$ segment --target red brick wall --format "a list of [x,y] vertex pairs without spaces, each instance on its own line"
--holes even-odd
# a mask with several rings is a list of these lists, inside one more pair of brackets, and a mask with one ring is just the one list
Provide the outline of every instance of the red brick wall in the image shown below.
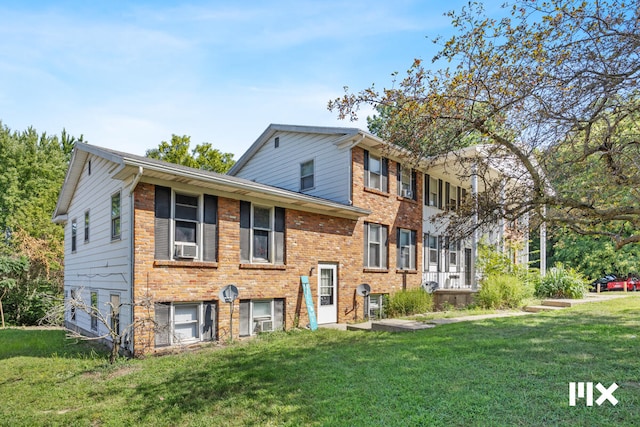
[[[388,195],[364,190],[363,149],[355,148],[353,154],[353,205],[371,210],[373,214],[358,221],[286,209],[286,266],[262,266],[240,264],[239,231],[239,201],[218,197],[218,263],[162,261],[154,261],[154,188],[152,184],[140,183],[135,189],[134,236],[135,253],[134,268],[134,297],[137,302],[147,299],[153,302],[189,302],[217,300],[220,289],[229,284],[237,285],[241,299],[285,298],[285,328],[294,327],[297,319],[300,326],[308,325],[307,311],[300,290],[300,275],[309,275],[314,301],[317,301],[317,267],[319,262],[335,263],[338,267],[338,323],[362,318],[362,297],[355,297],[355,288],[362,283],[370,283],[373,293],[386,293],[402,289],[404,279],[408,288],[420,285],[422,251],[421,232],[421,198],[417,202],[396,196],[395,164],[390,161],[389,174],[390,191]],[[363,269],[363,233],[365,220],[389,226],[388,270],[380,272]],[[417,230],[417,268],[406,275],[396,269],[396,227]],[[135,351],[139,354],[152,350],[154,346],[153,327],[135,333]],[[221,340],[229,337],[229,304],[220,304],[218,314],[218,335]],[[153,308],[135,307],[134,319],[138,322],[154,318]],[[237,338],[239,331],[239,302],[235,301],[232,335]],[[418,176],[418,195],[421,195],[422,178]]]

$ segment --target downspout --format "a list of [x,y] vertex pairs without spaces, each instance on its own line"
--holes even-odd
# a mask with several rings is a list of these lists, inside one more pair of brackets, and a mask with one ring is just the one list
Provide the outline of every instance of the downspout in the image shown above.
[[[134,316],[135,304],[134,306],[135,266],[135,210],[134,191],[140,180],[143,174],[144,170],[142,166],[139,166],[138,171],[129,187],[130,213],[130,261],[131,265],[130,272],[130,293],[129,297],[130,309],[130,325],[133,325],[135,320]],[[130,345],[129,351],[130,350],[132,354],[135,354],[135,328],[131,328]]]

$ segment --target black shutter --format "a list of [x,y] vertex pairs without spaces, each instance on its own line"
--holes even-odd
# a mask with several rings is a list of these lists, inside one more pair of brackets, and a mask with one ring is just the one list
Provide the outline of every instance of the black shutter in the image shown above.
[[381,167],[382,169],[381,186],[381,190],[385,192],[389,192],[388,185],[388,159],[386,158],[381,158],[381,163],[382,163]]
[[401,236],[401,232],[400,228],[397,228],[396,239],[396,268],[400,269],[402,268],[401,261],[401,245],[400,240]]
[[217,261],[217,211],[218,197],[205,194],[204,197],[204,212],[203,235],[203,261]]
[[369,187],[369,172],[368,174],[369,168],[369,152],[368,150],[364,150],[364,172],[365,170],[364,177],[364,185],[365,187]]
[[400,163],[397,163],[396,183],[397,185],[397,195],[402,196],[402,167]]
[[451,197],[451,186],[449,182],[446,182],[445,185],[445,209],[447,210],[451,209],[450,203]]
[[285,309],[284,305],[285,299],[274,299],[274,309],[273,330],[275,331],[279,330],[283,330],[285,325],[284,322],[284,311]]
[[203,335],[203,340],[208,341],[212,341],[216,340],[217,334],[217,324],[216,319],[217,309],[217,305],[215,301],[209,301],[204,303]]
[[411,179],[412,195],[412,199],[415,201],[419,200],[417,195],[418,193],[417,184],[417,174],[415,170],[411,170]]
[[251,203],[244,201],[240,201],[240,254],[241,262],[250,262],[250,231]]
[[155,188],[155,204],[154,208],[155,212],[154,234],[155,246],[155,259],[163,260],[167,260],[171,258],[171,252],[169,247],[170,241],[170,227],[171,205],[171,189],[167,187],[157,186]]
[[157,303],[154,305],[155,313],[155,347],[168,346],[170,343],[170,334],[171,330],[170,325],[170,305],[165,303]]
[[428,206],[430,203],[430,175],[426,174],[424,174],[424,190],[425,188],[424,195],[424,204]]
[[457,189],[457,208],[459,208],[461,204],[462,200],[462,190],[460,186],[458,186]]
[[274,211],[274,223],[274,227],[275,255],[274,262],[277,264],[285,264],[285,209],[283,208],[275,207]]
[[250,300],[241,300],[239,304],[239,315],[240,319],[239,330],[239,336],[250,336],[250,327],[249,329],[250,321]]
[[437,207],[440,209],[442,209],[443,203],[442,205],[443,191],[443,182],[440,178],[438,181],[438,196]]

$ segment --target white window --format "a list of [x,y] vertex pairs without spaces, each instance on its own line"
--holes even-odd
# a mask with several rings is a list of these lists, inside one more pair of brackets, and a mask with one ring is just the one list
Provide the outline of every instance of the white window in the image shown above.
[[437,236],[431,235],[427,235],[428,259],[428,264],[431,266],[437,266],[438,262],[438,241]]
[[84,218],[84,241],[85,243],[89,242],[89,211],[85,211]]
[[121,239],[121,197],[120,192],[111,195],[111,240]]
[[438,180],[435,178],[430,177],[429,188],[429,206],[432,206],[437,207],[438,205],[438,197],[439,193],[438,186]]
[[94,291],[93,290],[90,294],[91,306],[91,328],[94,332],[98,330],[98,318],[97,313],[99,309],[98,306],[98,293]]
[[450,186],[448,205],[447,204],[447,208],[450,210],[456,210],[457,208],[457,197],[458,187],[453,185]]
[[272,258],[272,250],[273,244],[272,240],[273,220],[273,208],[257,206],[253,205],[252,214],[252,260],[260,262],[270,262]]
[[315,186],[314,179],[314,160],[310,160],[300,164],[300,190],[307,190],[312,188]]
[[458,259],[459,243],[458,241],[454,241],[452,240],[449,245],[449,263],[450,267],[456,267],[458,264]]
[[273,331],[273,300],[268,300],[266,301],[252,301],[251,308],[252,306],[252,332],[255,333]]
[[409,198],[413,198],[412,177],[412,172],[411,168],[403,167],[398,163],[398,195],[402,197]]
[[196,244],[198,240],[199,208],[199,197],[176,193],[175,195],[174,214],[175,223],[174,234],[174,241],[177,243],[189,243]]
[[76,252],[77,246],[77,223],[76,219],[73,219],[71,223],[71,248],[72,252]]
[[284,329],[284,299],[269,299],[267,300],[244,300],[240,301],[240,336],[246,336],[253,335],[264,332],[268,332],[280,330]]
[[380,157],[369,154],[369,169],[365,172],[368,173],[368,186],[375,189],[382,190],[382,161]]
[[173,316],[174,332],[175,338],[180,342],[196,341],[200,338],[199,327],[200,308],[199,304],[174,304]]
[[397,267],[398,269],[407,270],[411,270],[415,269],[415,231],[403,229],[398,229],[398,238]]
[[76,307],[77,291],[73,288],[70,292],[70,320],[74,322],[76,321]]
[[216,335],[216,327],[215,323],[216,311],[216,302],[191,302],[189,303],[155,303],[155,343],[156,347],[163,346],[181,344],[203,341],[215,340]]
[[365,268],[387,268],[387,231],[387,227],[382,225],[370,223],[365,223],[365,234],[366,238],[365,243]]

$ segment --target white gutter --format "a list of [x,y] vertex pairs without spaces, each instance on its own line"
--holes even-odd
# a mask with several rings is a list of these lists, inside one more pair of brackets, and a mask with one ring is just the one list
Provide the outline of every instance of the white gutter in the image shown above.
[[138,166],[138,171],[131,184],[129,187],[129,194],[131,195],[135,189],[141,178],[143,174],[144,170],[142,166]]

